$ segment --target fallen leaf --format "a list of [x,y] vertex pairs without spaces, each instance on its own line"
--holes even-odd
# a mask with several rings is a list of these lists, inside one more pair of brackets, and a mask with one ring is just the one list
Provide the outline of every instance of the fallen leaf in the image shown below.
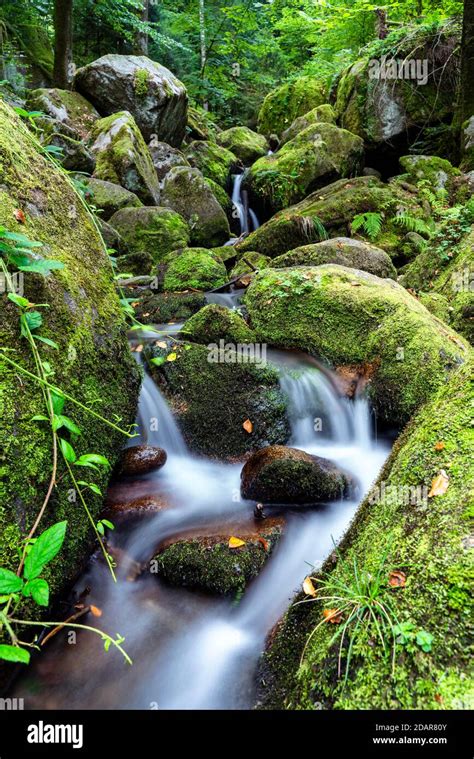
[[26,224],[26,218],[24,212],[20,209],[16,209],[14,212],[14,216],[17,221],[22,224]]
[[266,553],[267,552],[269,551],[269,544],[267,540],[262,537],[259,537],[258,540],[259,544],[262,545],[262,546]]
[[313,584],[312,579],[311,577],[307,576],[304,581],[303,584],[303,590],[305,594],[316,598],[317,592]]
[[96,617],[101,617],[102,615],[102,610],[99,608],[93,605],[91,605],[90,608],[90,610],[93,616]]
[[332,624],[339,624],[342,620],[342,613],[337,609],[323,609],[323,615],[326,620]]
[[353,281],[349,284],[352,286],[356,287],[361,286],[361,283],[360,283],[356,281]]
[[136,345],[135,352],[141,353],[143,350],[143,344]]
[[435,445],[434,447],[435,451],[440,451],[444,449],[445,447],[445,443],[440,441],[438,441]]
[[405,587],[406,583],[406,575],[402,571],[398,570],[394,570],[389,573],[389,578],[388,583],[390,587]]
[[167,361],[172,362],[176,360],[177,358],[177,354],[174,352],[173,352],[169,354],[168,355],[166,358]]
[[167,348],[167,344],[166,341],[157,341],[156,343],[155,341],[155,346],[160,347],[160,348],[165,349]]
[[139,305],[140,301],[133,301],[131,304],[131,306],[135,308],[136,307]]
[[434,478],[431,484],[431,488],[428,494],[429,498],[445,494],[448,488],[449,482],[449,478],[444,470],[442,469],[437,477]]
[[232,536],[229,539],[228,546],[229,548],[234,549],[240,548],[244,546],[245,545],[245,541],[244,541],[239,538]]
[[244,422],[242,425],[243,429],[249,434],[251,434],[253,431],[253,423],[248,419],[244,421]]

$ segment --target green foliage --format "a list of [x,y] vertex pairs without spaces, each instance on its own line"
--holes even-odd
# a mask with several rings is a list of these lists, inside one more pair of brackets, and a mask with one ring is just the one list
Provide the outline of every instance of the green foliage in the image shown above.
[[355,216],[351,224],[351,228],[354,233],[361,230],[372,240],[376,239],[380,233],[382,228],[382,223],[383,217],[381,213],[375,212],[365,212],[367,213],[362,213]]

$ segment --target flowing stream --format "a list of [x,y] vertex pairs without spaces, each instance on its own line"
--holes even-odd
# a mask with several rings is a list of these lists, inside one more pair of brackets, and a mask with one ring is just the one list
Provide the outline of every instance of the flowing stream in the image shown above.
[[[98,624],[112,634],[120,632],[134,664],[131,668],[114,649],[105,654],[100,640],[91,633],[61,633],[46,645],[43,653],[16,684],[13,695],[24,698],[28,708],[73,709],[77,708],[192,709],[230,709],[251,708],[255,701],[256,669],[269,632],[284,612],[311,567],[319,567],[347,527],[362,496],[367,491],[387,456],[389,444],[374,439],[374,426],[368,403],[362,398],[350,402],[339,395],[333,377],[304,355],[270,350],[268,359],[280,368],[281,385],[288,398],[288,411],[292,432],[291,445],[329,458],[356,475],[361,485],[358,500],[334,502],[323,507],[285,509],[285,533],[260,574],[248,587],[239,602],[167,585],[149,570],[137,577],[129,572],[133,562],[148,562],[156,547],[168,539],[197,531],[204,535],[215,530],[239,535],[239,526],[253,522],[254,503],[238,499],[241,464],[227,464],[196,456],[189,451],[167,402],[150,377],[145,375],[140,398],[138,418],[140,441],[166,448],[169,460],[161,470],[136,478],[131,485],[165,500],[169,507],[155,515],[122,522],[110,537],[126,559],[118,562],[118,583],[113,582],[101,559],[95,558],[73,589],[76,597],[103,610]],[[130,482],[124,486],[124,497],[129,497]]]

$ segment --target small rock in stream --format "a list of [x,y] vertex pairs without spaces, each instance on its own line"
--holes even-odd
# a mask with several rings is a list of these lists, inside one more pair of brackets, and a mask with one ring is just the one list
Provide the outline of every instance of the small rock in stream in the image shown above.
[[118,467],[120,474],[128,476],[134,476],[144,474],[156,469],[161,468],[166,463],[167,457],[166,451],[162,448],[145,445],[136,445],[123,450]]

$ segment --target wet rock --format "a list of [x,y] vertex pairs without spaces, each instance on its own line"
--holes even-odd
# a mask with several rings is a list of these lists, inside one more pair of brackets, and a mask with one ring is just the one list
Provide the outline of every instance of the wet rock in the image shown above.
[[96,106],[100,113],[106,116],[126,110],[132,114],[140,130],[147,142],[154,133],[158,139],[178,147],[181,143],[185,133],[187,117],[187,96],[185,87],[168,69],[144,56],[137,56],[109,54],[85,66],[77,71],[74,82],[76,90],[83,94]]
[[241,496],[246,499],[278,504],[314,504],[338,499],[349,496],[353,485],[351,478],[332,462],[326,459],[312,455],[300,450],[284,446],[269,446],[258,451],[251,456],[244,466],[241,475]]
[[293,250],[274,259],[270,264],[275,268],[284,268],[292,266],[307,266],[331,263],[365,271],[383,278],[389,277],[395,278],[397,272],[388,254],[384,251],[369,243],[351,238],[337,237],[314,244],[300,247]]
[[156,495],[143,496],[132,501],[118,501],[109,505],[106,504],[106,512],[108,516],[139,516],[149,514],[158,513],[168,508],[170,504],[166,498]]
[[190,165],[182,152],[164,142],[160,142],[154,134],[148,146],[158,179],[161,181],[171,169],[177,166],[188,166]]
[[190,318],[195,313],[205,306],[207,302],[204,294],[196,292],[190,293],[157,293],[149,290],[138,296],[138,303],[135,308],[135,312],[138,319],[144,319],[146,323],[163,324],[169,322],[180,322]]
[[127,111],[123,111],[97,121],[92,129],[90,148],[96,159],[95,178],[114,183],[120,185],[138,196],[144,204],[158,205],[159,193],[158,179],[146,144],[131,114]]
[[145,445],[138,445],[127,448],[122,452],[118,468],[119,472],[123,475],[128,476],[134,476],[144,474],[163,467],[167,459],[167,454],[162,448]]

